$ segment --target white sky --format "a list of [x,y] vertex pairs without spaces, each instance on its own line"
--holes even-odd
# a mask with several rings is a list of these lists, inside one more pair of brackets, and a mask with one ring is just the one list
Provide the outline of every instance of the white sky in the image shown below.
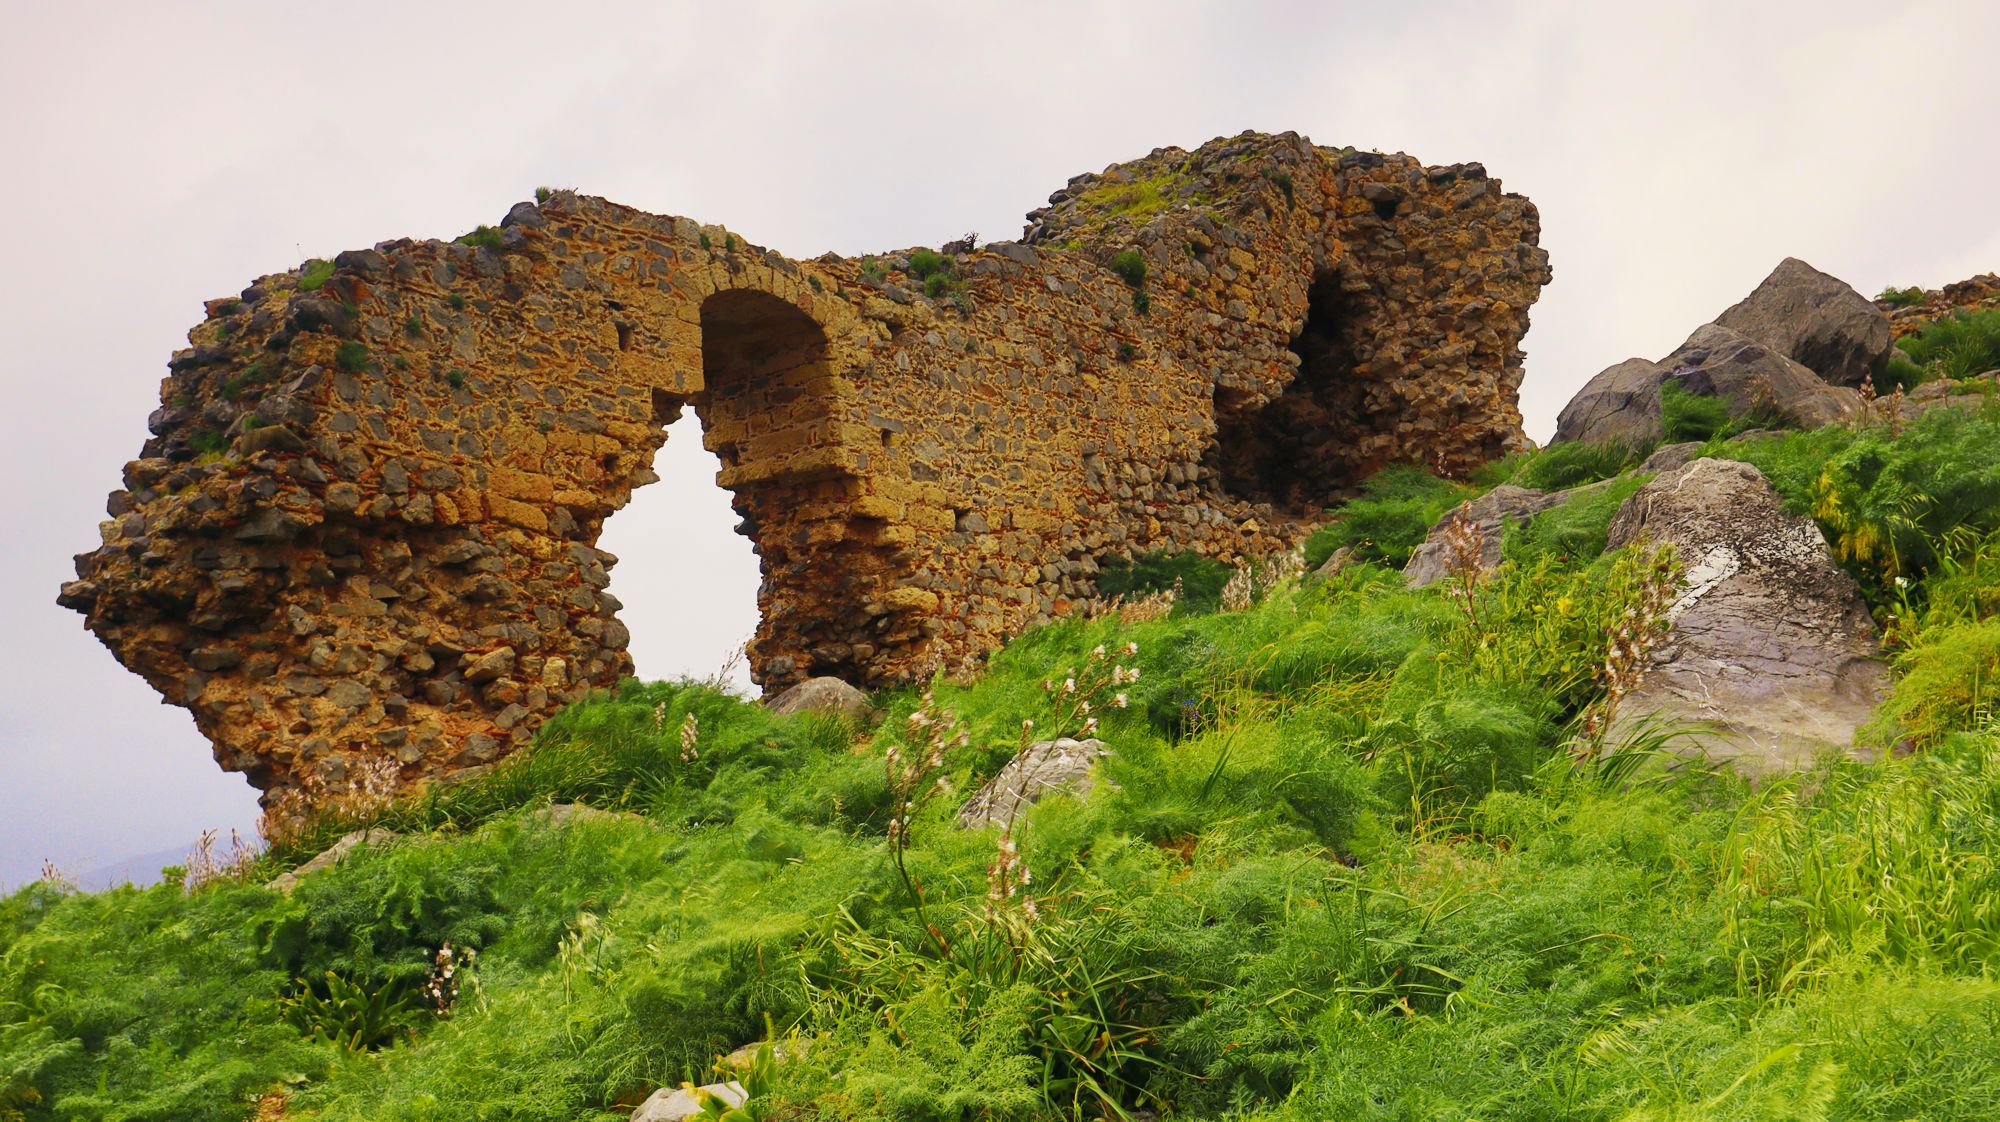
[[[115,3],[0,0],[0,157],[15,169],[0,187],[0,391],[0,887],[30,878],[46,855],[72,871],[187,842],[205,826],[248,827],[255,810],[248,786],[215,768],[185,712],[164,707],[52,600],[141,440],[165,362],[210,297],[234,293],[256,275],[394,236],[451,236],[497,218],[539,184],[573,187],[657,212],[693,215],[795,256],[936,244],[967,231],[1017,237],[1022,215],[1075,172],[1245,129],[1296,130],[1323,144],[1408,151],[1430,164],[1477,160],[1540,206],[1556,279],[1534,311],[1523,403],[1531,436],[1547,437],[1559,406],[1596,370],[1635,354],[1656,358],[1746,292],[1785,255],[1797,255],[1870,294],[1889,283],[1934,285],[2000,267],[1991,199],[2000,171],[1991,86],[2000,4],[1963,2],[1392,3],[827,3]],[[642,674],[710,673],[754,625],[755,564],[697,446],[677,429],[660,475],[606,531]]]

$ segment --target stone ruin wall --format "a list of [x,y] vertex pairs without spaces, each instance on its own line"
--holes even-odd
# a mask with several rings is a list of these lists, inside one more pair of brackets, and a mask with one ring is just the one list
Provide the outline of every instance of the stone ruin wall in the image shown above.
[[1986,273],[1943,285],[1940,289],[1925,290],[1922,302],[1900,307],[1890,302],[1877,299],[1876,306],[1888,317],[1893,338],[1899,340],[1916,333],[1929,324],[1962,312],[1978,312],[2000,308],[2000,275]]
[[[339,792],[367,759],[393,759],[404,784],[485,763],[521,746],[556,708],[632,673],[600,527],[644,483],[669,423],[692,406],[763,568],[751,672],[768,691],[823,674],[871,687],[909,681],[988,652],[1018,630],[1091,601],[1100,559],[1184,549],[1231,561],[1292,546],[1327,502],[1387,461],[1462,470],[1522,444],[1517,398],[1528,309],[1549,277],[1534,207],[1473,165],[1425,168],[1412,158],[1318,148],[1295,135],[1245,134],[1079,176],[1033,214],[1025,238],[953,255],[962,294],[923,295],[907,254],[791,261],[724,230],[565,192],[514,208],[486,245],[398,240],[258,281],[237,297],[213,301],[170,367],[144,449],[110,499],[101,542],[61,594],[120,660],[195,718],[224,768],[245,772],[270,803],[301,790]],[[1138,291],[1107,266],[1120,250],[1140,252],[1149,269]]]

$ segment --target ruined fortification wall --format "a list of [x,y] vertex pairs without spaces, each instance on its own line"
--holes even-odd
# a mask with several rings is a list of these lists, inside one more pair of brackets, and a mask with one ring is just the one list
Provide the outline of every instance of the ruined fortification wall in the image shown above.
[[[485,762],[521,745],[554,708],[631,672],[599,529],[651,472],[667,423],[694,407],[764,570],[752,672],[768,689],[826,673],[868,686],[910,680],[993,649],[1012,632],[1090,600],[1102,557],[1186,549],[1229,560],[1290,546],[1329,500],[1385,462],[1408,460],[1459,471],[1521,444],[1516,398],[1528,308],[1549,276],[1534,207],[1471,164],[1427,169],[1410,158],[1317,148],[1295,135],[1243,135],[1078,177],[1032,215],[1025,239],[951,254],[946,272],[918,279],[910,254],[790,261],[724,230],[561,191],[464,243],[398,240],[263,280],[217,302],[170,365],[147,444],[110,500],[102,541],[61,594],[119,659],[196,718],[224,767],[245,772],[270,798],[305,786],[340,791],[362,759],[393,759],[406,782]],[[1127,250],[1146,263],[1143,282],[1109,267]]]

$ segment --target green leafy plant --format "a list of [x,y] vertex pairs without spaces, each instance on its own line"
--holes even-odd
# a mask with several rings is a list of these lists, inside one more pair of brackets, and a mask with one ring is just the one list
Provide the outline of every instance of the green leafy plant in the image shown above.
[[1926,292],[1919,286],[1912,286],[1901,288],[1886,287],[1876,298],[1877,303],[1886,303],[1895,308],[1904,308],[1922,304],[1926,298]]
[[189,445],[196,453],[206,455],[218,455],[226,451],[229,445],[228,437],[218,430],[204,429],[193,434],[189,439]]
[[306,263],[298,281],[298,289],[302,292],[318,291],[331,276],[334,270],[333,262],[322,259],[312,259]]
[[1143,256],[1138,251],[1127,249],[1114,254],[1108,266],[1112,272],[1134,289],[1143,289],[1148,273],[1148,266]]
[[418,1011],[412,995],[403,987],[387,982],[372,988],[328,970],[317,986],[300,979],[294,992],[278,1000],[279,1015],[309,1038],[328,1042],[350,1051],[374,1051],[411,1036]]
[[221,395],[228,400],[234,400],[242,395],[245,390],[266,384],[275,378],[280,368],[274,361],[261,358],[250,363],[243,369],[225,379],[220,388]]
[[340,342],[335,350],[334,360],[337,368],[345,373],[360,373],[365,371],[370,363],[367,348],[362,343],[352,340]]
[[501,235],[499,230],[481,224],[471,231],[455,239],[458,244],[481,248],[499,249],[501,242]]
[[742,1070],[739,1081],[743,1091],[742,1101],[734,1106],[718,1095],[687,1082],[682,1085],[699,1103],[699,1112],[692,1117],[710,1122],[762,1122],[774,1116],[769,1106],[776,1083],[776,1063],[772,1043],[768,1040],[761,1043],[749,1064]]

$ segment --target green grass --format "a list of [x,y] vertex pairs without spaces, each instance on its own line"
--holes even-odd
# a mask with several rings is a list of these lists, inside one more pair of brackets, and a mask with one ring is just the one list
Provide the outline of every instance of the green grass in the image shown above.
[[1331,510],[1332,521],[1309,537],[1304,548],[1307,569],[1318,569],[1337,549],[1352,547],[1358,560],[1374,561],[1399,569],[1443,514],[1473,495],[1473,487],[1438,478],[1412,465],[1392,465],[1363,483],[1359,496]]
[[298,284],[299,292],[310,292],[318,290],[331,276],[334,270],[332,262],[322,259],[312,259],[306,263]]
[[1123,250],[1114,255],[1109,266],[1112,272],[1118,276],[1134,289],[1142,289],[1148,273],[1148,267],[1144,257],[1135,250]]
[[[1987,1119],[2000,1110],[2000,741],[1989,716],[2000,602],[2000,499],[1981,490],[2000,456],[2000,417],[1944,410],[1902,430],[1836,428],[1712,446],[1759,464],[1799,509],[1901,510],[1903,578],[1869,586],[1892,631],[1900,679],[1880,728],[1923,749],[1748,787],[1723,771],[1577,764],[1570,751],[1609,633],[1633,604],[1644,566],[1601,549],[1602,525],[1636,474],[1519,527],[1468,613],[1439,588],[1411,590],[1379,563],[1274,589],[1245,611],[1184,611],[1154,622],[1067,620],[1018,635],[975,681],[933,687],[965,727],[939,768],[952,790],[914,811],[904,881],[885,838],[896,806],[884,756],[917,748],[915,691],[883,693],[880,725],[788,717],[690,683],[628,684],[565,709],[492,773],[362,817],[328,818],[239,878],[83,895],[41,883],[0,899],[0,1108],[31,1120],[247,1120],[259,1095],[284,1090],[291,1116],[329,1122],[414,1122],[466,1118],[613,1122],[654,1087],[710,1078],[713,1057],[773,1030],[813,1042],[803,1058],[778,1065],[765,1108],[796,1119],[1013,1120],[1138,1116],[1184,1119]],[[1091,798],[1045,798],[1013,830],[1035,904],[986,909],[996,832],[952,830],[950,813],[1015,750],[1026,719],[1037,736],[1081,731],[1046,687],[1110,658],[1140,671],[1094,709],[1112,753]],[[1393,550],[1404,528],[1474,488],[1398,468],[1341,509],[1345,539]],[[261,883],[364,821],[397,831],[281,896]],[[1099,582],[1134,591],[1222,575],[1197,559],[1152,556],[1106,568]],[[415,999],[443,942],[479,952],[449,1020]],[[1522,458],[1497,473],[1579,479],[1631,458],[1625,451]],[[553,800],[623,812],[550,825],[534,809]],[[1860,513],[1827,526],[1837,544],[1860,532]],[[1912,498],[1898,506],[1866,497],[1884,486]],[[697,752],[683,754],[679,730],[693,717]]]
[[1919,368],[1936,372],[1938,376],[1954,379],[1963,379],[2000,368],[2000,309],[1962,310],[1928,324],[1917,332],[1898,341],[1898,348]]
[[1623,503],[1652,477],[1650,473],[1630,473],[1592,493],[1574,496],[1558,506],[1507,527],[1503,541],[1503,557],[1525,566],[1545,557],[1567,564],[1590,563],[1605,551],[1609,524]]
[[1156,552],[1131,559],[1116,556],[1104,562],[1097,577],[1098,592],[1105,597],[1118,596],[1131,599],[1180,587],[1176,610],[1183,612],[1213,611],[1219,604],[1221,590],[1231,574],[1227,566],[1194,553],[1165,554]]
[[1488,488],[1505,483],[1542,491],[1564,490],[1615,476],[1643,461],[1651,447],[1634,448],[1619,442],[1567,442],[1521,453],[1516,453],[1484,465],[1473,472],[1472,479],[1478,485]]
[[499,249],[501,236],[500,231],[483,224],[476,227],[474,231],[469,232],[455,239],[456,243],[473,247]]
[[1896,308],[1910,307],[1923,303],[1926,297],[1925,290],[1918,286],[1911,286],[1899,289],[1892,286],[1886,288],[1875,298],[1879,302],[1885,302]]
[[1718,398],[1698,395],[1684,388],[1678,380],[1670,379],[1660,384],[1659,395],[1663,440],[1668,443],[1704,441],[1722,434],[1732,421],[1727,401]]

